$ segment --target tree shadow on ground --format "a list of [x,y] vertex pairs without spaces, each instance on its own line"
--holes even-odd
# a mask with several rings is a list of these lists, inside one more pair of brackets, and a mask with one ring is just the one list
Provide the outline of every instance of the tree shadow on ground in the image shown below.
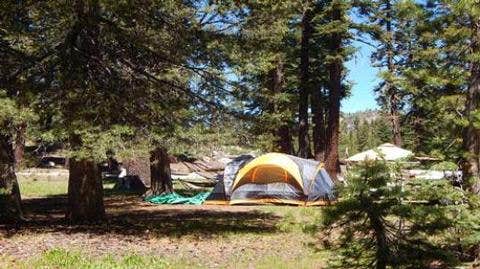
[[70,225],[64,219],[67,200],[66,195],[58,195],[45,198],[24,199],[23,203],[28,221],[12,226],[0,225],[0,233],[8,237],[20,233],[49,233],[56,232],[68,234],[78,233],[101,234],[112,234],[138,236],[142,237],[146,235],[159,237],[166,236],[180,237],[190,235],[209,236],[233,233],[273,233],[277,231],[277,224],[282,218],[274,214],[262,212],[251,207],[209,206],[175,205],[154,205],[144,202],[136,195],[113,195],[105,197],[106,219],[100,223],[88,223],[80,225]]

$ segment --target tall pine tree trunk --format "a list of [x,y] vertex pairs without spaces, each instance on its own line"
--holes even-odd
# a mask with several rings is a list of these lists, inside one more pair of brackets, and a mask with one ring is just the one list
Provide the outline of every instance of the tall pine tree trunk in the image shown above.
[[24,122],[17,126],[17,128],[15,140],[15,149],[14,147],[15,155],[15,162],[17,167],[22,163],[24,156],[25,147],[26,135],[27,124]]
[[[71,223],[94,222],[104,219],[105,215],[102,180],[100,170],[96,162],[86,158],[79,159],[71,158],[69,162],[68,206],[67,208],[66,217]],[[83,53],[80,57],[84,58],[82,64],[88,69],[96,57],[101,58],[98,47],[99,34],[100,30],[98,19],[100,9],[98,0],[75,0],[74,5],[76,13],[77,19],[74,29],[67,38],[69,43],[74,49]],[[79,150],[82,146],[81,138],[78,135],[72,134],[70,138],[70,143],[72,150]]]
[[[402,146],[402,141],[400,124],[400,120],[398,104],[398,96],[397,91],[395,87],[390,80],[386,82],[387,91],[389,106],[389,111],[392,128],[393,138],[393,143],[398,146]],[[387,64],[390,75],[394,76],[396,68],[394,62],[393,39],[394,37],[392,31],[392,19],[391,4],[390,0],[386,0],[386,27],[388,38],[386,47],[387,49]]]
[[0,132],[0,223],[16,222],[23,219],[23,215],[21,205],[21,197],[18,183],[15,171],[15,162],[13,144],[13,140],[10,135]]
[[308,133],[309,129],[308,116],[309,94],[309,65],[310,57],[309,53],[310,45],[310,41],[312,34],[312,13],[309,6],[303,13],[302,24],[301,51],[300,52],[300,74],[299,111],[299,119],[298,142],[299,143],[298,156],[304,158],[308,158],[312,157],[309,135]]
[[69,162],[68,202],[67,214],[66,216],[69,221],[73,223],[92,222],[103,221],[105,214],[103,199],[103,190],[101,173],[97,163],[91,160],[76,160],[72,158]]
[[[337,179],[337,174],[340,170],[339,163],[339,155],[338,151],[340,126],[340,111],[342,87],[342,77],[343,63],[341,59],[342,38],[340,33],[333,33],[330,37],[330,53],[334,56],[330,63],[328,63],[329,83],[330,87],[329,96],[328,123],[327,136],[326,140],[325,167],[332,178]],[[331,21],[340,21],[342,16],[341,6],[336,5],[332,7],[331,16]]]
[[326,138],[325,113],[325,107],[323,99],[324,97],[322,93],[321,89],[318,89],[312,93],[311,104],[312,111],[313,117],[313,136],[314,152],[314,156],[316,160],[322,162],[325,160]]
[[158,147],[150,153],[150,160],[151,182],[151,189],[147,192],[146,196],[155,195],[167,194],[173,192],[173,188],[171,176],[170,164],[170,160],[166,148]]
[[[470,81],[466,97],[466,102],[465,115],[469,120],[469,124],[464,131],[464,142],[465,158],[463,167],[464,179],[472,179],[471,191],[477,194],[480,194],[480,131],[476,126],[474,114],[480,109],[480,64],[478,60],[471,63],[471,72]],[[472,47],[472,53],[480,53],[480,19],[472,22],[473,26]]]
[[389,112],[391,121],[393,137],[393,143],[397,146],[401,147],[403,142],[402,139],[401,135],[400,120],[400,116],[398,110],[398,99],[397,94],[392,92],[389,96],[390,109]]
[[290,127],[287,125],[281,125],[276,132],[277,140],[276,142],[277,146],[279,152],[287,154],[293,154],[294,150],[293,149],[292,136]]
[[[290,127],[282,118],[279,126],[275,129],[273,134],[276,138],[275,145],[276,149],[282,153],[291,154],[293,153],[292,137]],[[276,67],[271,73],[271,83],[270,87],[273,94],[275,95],[283,93],[284,89],[284,67],[283,60],[279,59],[277,62]],[[272,114],[280,113],[281,105],[274,102],[272,105]]]

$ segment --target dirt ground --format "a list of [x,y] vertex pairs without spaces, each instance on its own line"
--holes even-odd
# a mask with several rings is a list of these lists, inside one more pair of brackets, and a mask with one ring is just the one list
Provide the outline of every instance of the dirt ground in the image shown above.
[[64,220],[64,212],[67,197],[60,195],[52,197],[24,199],[24,205],[28,222],[20,226],[0,226],[0,253],[13,261],[29,259],[52,249],[65,249],[77,251],[93,256],[112,255],[123,255],[134,252],[143,255],[156,255],[171,260],[189,261],[192,265],[214,268],[219,267],[235,267],[236,262],[253,263],[260,257],[301,258],[305,253],[305,248],[313,240],[301,232],[282,231],[278,226],[284,216],[280,213],[272,212],[261,207],[245,206],[205,206],[183,205],[155,205],[143,202],[138,196],[112,195],[105,198],[107,220],[102,224],[68,225]]

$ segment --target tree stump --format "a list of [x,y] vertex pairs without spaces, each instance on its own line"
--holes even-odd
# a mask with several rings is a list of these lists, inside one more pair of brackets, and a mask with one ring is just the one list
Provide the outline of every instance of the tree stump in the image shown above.
[[156,195],[167,194],[173,192],[173,188],[171,176],[170,165],[170,159],[165,148],[158,147],[150,153],[150,161],[151,183],[151,187],[146,196]]
[[66,217],[71,223],[96,222],[103,220],[105,216],[105,212],[103,200],[103,188],[101,174],[99,167],[93,160],[80,160],[70,159],[69,167],[68,200],[68,208]]

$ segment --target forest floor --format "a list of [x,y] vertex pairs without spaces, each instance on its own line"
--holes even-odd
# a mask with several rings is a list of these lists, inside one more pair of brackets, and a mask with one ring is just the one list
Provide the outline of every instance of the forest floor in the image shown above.
[[143,202],[138,195],[111,192],[111,184],[105,184],[105,202],[107,218],[103,224],[69,225],[64,222],[64,212],[66,205],[66,181],[50,180],[33,180],[20,178],[20,183],[26,215],[29,221],[21,226],[15,227],[0,226],[0,268],[196,268],[325,268],[328,252],[320,249],[320,237],[315,228],[322,216],[319,208],[286,207],[282,206],[227,206],[155,205]]

